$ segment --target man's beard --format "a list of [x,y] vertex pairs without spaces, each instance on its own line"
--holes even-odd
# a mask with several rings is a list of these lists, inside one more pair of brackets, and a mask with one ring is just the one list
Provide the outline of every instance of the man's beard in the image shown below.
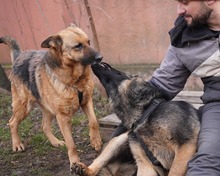
[[194,28],[199,28],[208,24],[208,19],[209,19],[212,12],[212,9],[210,9],[203,5],[198,15],[193,18],[192,17],[192,22],[189,24],[188,25],[189,27]]

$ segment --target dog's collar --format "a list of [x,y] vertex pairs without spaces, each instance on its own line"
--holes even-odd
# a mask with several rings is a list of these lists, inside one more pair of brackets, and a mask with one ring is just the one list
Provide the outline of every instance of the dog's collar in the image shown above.
[[133,123],[132,128],[134,131],[138,125],[143,123],[143,122],[147,121],[149,117],[154,111],[161,103],[166,101],[165,99],[161,98],[156,98],[155,99],[154,98],[150,104],[148,104],[150,105],[145,108],[147,109],[144,109],[143,115],[137,120]]

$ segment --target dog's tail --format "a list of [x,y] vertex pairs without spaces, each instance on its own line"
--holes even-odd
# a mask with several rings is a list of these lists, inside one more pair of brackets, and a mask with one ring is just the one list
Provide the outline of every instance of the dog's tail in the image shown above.
[[0,38],[0,43],[4,43],[4,44],[8,45],[11,51],[11,54],[12,62],[18,57],[21,52],[21,49],[17,41],[13,38],[9,36],[5,36]]

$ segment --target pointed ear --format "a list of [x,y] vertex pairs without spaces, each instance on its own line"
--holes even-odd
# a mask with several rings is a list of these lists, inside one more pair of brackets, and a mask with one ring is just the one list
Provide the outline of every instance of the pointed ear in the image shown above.
[[62,38],[58,35],[56,36],[51,36],[46,39],[41,43],[41,47],[44,48],[51,48],[58,49],[62,46],[63,42]]

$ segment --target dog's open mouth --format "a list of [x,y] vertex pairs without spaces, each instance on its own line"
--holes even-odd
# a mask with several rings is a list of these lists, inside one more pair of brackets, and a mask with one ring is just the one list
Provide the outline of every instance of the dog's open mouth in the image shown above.
[[91,65],[91,67],[93,71],[94,74],[95,72],[95,75],[99,77],[99,76],[103,75],[101,76],[104,77],[103,74],[108,74],[114,70],[110,65],[104,62],[99,62],[101,63],[98,63]]

